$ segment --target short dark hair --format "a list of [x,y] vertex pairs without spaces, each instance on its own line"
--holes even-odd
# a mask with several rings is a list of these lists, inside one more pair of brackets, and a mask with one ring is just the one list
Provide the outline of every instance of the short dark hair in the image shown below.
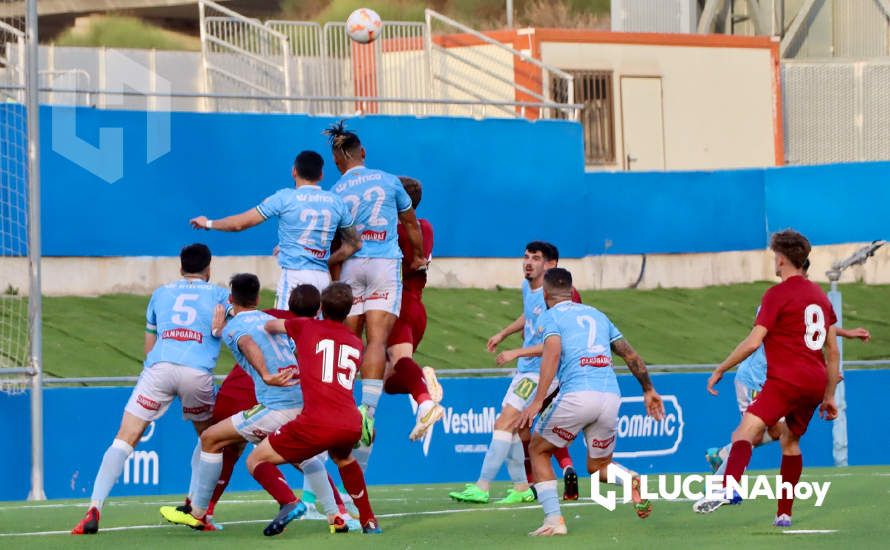
[[323,171],[324,161],[321,155],[314,151],[307,150],[299,153],[294,160],[294,169],[298,177],[311,182],[316,182],[321,180]]
[[808,257],[804,262],[802,268],[805,272],[809,270],[811,263]]
[[232,300],[233,303],[242,307],[248,307],[256,305],[259,301],[260,287],[260,282],[257,276],[251,273],[240,273],[232,276],[230,280],[230,285]]
[[781,254],[785,257],[798,269],[802,269],[806,261],[811,250],[811,246],[807,238],[800,233],[792,229],[787,229],[773,234],[770,241],[770,249],[776,253]]
[[325,288],[321,295],[321,305],[323,317],[326,319],[338,322],[344,321],[348,315],[353,305],[353,295],[351,287],[347,283],[337,282]]
[[532,241],[526,245],[525,250],[532,253],[537,252],[541,253],[545,261],[558,261],[559,257],[559,253],[557,247],[550,243],[543,241]]
[[324,134],[328,136],[333,152],[341,154],[348,158],[352,158],[358,151],[361,147],[361,141],[356,133],[346,129],[345,120],[341,120],[323,131]]
[[416,210],[422,198],[422,184],[416,179],[406,176],[398,176],[405,190],[411,199],[412,203],[412,208]]
[[288,302],[289,310],[295,315],[299,317],[314,318],[318,313],[321,301],[320,293],[314,285],[308,284],[300,284],[291,291]]
[[195,274],[203,272],[210,264],[212,256],[209,247],[202,243],[195,243],[182,248],[180,253],[181,269],[183,273]]
[[572,275],[567,269],[556,267],[547,270],[544,275],[544,284],[546,288],[552,291],[564,291],[571,292],[573,285]]

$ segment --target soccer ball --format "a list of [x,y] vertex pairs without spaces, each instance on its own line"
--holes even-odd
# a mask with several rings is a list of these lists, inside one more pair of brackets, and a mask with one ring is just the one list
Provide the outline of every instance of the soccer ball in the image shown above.
[[366,44],[374,41],[381,33],[383,24],[379,15],[373,10],[366,8],[359,8],[352,12],[349,16],[346,23],[346,29],[348,34],[351,39],[359,43]]

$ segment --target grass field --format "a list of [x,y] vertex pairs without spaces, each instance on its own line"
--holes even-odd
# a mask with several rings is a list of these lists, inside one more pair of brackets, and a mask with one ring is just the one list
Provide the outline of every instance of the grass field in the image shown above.
[[[770,526],[776,505],[766,500],[751,501],[704,516],[693,513],[689,502],[655,502],[652,517],[640,521],[629,506],[619,506],[613,513],[584,500],[563,508],[570,533],[557,541],[529,539],[525,534],[539,525],[543,516],[539,505],[510,506],[457,504],[449,500],[446,493],[459,487],[455,484],[372,487],[370,494],[385,533],[377,538],[359,534],[329,535],[323,522],[315,521],[294,522],[284,534],[271,540],[260,533],[277,508],[265,493],[233,493],[225,496],[217,511],[217,519],[226,524],[223,532],[202,533],[164,523],[156,511],[159,505],[181,502],[178,496],[113,499],[106,505],[99,536],[74,538],[66,534],[85,512],[84,502],[56,501],[49,503],[0,503],[0,548],[222,548],[254,548],[261,544],[276,547],[299,545],[304,548],[480,548],[493,547],[510,548],[543,547],[557,543],[559,548],[838,548],[884,548],[890,533],[885,504],[890,496],[890,467],[805,470],[804,479],[832,482],[825,505],[818,509],[810,501],[795,504],[794,530],[824,530],[828,533],[786,533]],[[501,494],[506,486],[498,484],[492,494]],[[590,494],[585,481],[581,495]]]
[[[711,363],[720,361],[749,330],[759,299],[769,282],[695,289],[615,290],[582,293],[584,301],[606,312],[647,361],[654,364]],[[59,377],[137,375],[141,369],[145,309],[149,297],[137,295],[109,295],[98,297],[58,297],[44,299],[44,361],[46,374]],[[420,362],[440,369],[487,368],[496,366],[492,356],[483,350],[487,338],[517,317],[521,310],[521,293],[517,290],[429,289],[425,294],[429,320],[426,337],[419,351]],[[861,325],[871,329],[872,343],[848,342],[845,347],[846,359],[873,359],[890,357],[890,320],[885,315],[890,309],[890,287],[852,284],[843,287],[845,326]],[[234,361],[224,348],[217,373],[226,373]],[[271,293],[264,293],[262,306],[269,307],[273,300]],[[520,346],[517,334],[506,342],[505,346]]]

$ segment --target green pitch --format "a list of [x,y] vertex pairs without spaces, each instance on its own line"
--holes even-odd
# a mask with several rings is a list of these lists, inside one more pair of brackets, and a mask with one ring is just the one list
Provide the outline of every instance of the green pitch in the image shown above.
[[[754,283],[698,289],[616,290],[583,292],[583,299],[607,313],[648,363],[665,364],[716,363],[723,359],[749,331],[756,306],[769,283]],[[44,299],[44,365],[48,375],[58,377],[139,375],[143,357],[144,312],[149,297],[137,295],[110,295],[95,298],[61,297]],[[418,353],[420,362],[442,369],[495,368],[494,358],[484,350],[486,340],[521,313],[520,290],[428,289],[425,294],[429,320],[426,336]],[[872,343],[848,342],[844,345],[846,359],[874,359],[890,357],[890,322],[885,314],[890,308],[890,286],[851,285],[843,285],[845,326],[865,326],[873,333]],[[217,373],[226,373],[234,361],[224,348]],[[501,346],[517,347],[521,344],[517,334]],[[262,305],[269,308],[273,301],[272,293],[264,293]]]
[[[629,505],[621,505],[612,513],[586,500],[563,507],[570,534],[555,541],[531,539],[525,534],[540,525],[543,516],[539,505],[498,506],[451,503],[446,494],[460,487],[456,484],[371,487],[369,493],[385,534],[369,537],[361,534],[329,535],[324,521],[295,521],[280,537],[266,538],[260,533],[278,507],[263,493],[228,493],[217,508],[217,519],[225,524],[225,531],[202,533],[164,523],[156,510],[162,504],[179,504],[180,496],[110,499],[105,508],[99,535],[74,538],[67,533],[86,511],[84,502],[58,501],[47,503],[0,503],[0,548],[255,548],[262,546],[313,548],[526,548],[558,544],[558,548],[870,548],[885,547],[890,534],[886,504],[890,490],[890,467],[857,467],[838,469],[814,469],[805,471],[804,480],[832,481],[824,507],[817,508],[808,502],[796,503],[793,530],[829,532],[817,533],[786,533],[771,526],[776,504],[769,501],[751,501],[704,516],[693,513],[689,502],[655,502],[651,518],[639,520]],[[507,487],[498,483],[491,494],[500,495]],[[582,495],[589,495],[588,483],[582,484]]]

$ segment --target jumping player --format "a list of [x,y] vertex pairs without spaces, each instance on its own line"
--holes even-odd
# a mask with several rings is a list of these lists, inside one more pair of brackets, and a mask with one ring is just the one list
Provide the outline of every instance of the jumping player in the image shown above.
[[[292,170],[295,188],[282,189],[265,199],[261,204],[242,213],[213,221],[202,215],[189,220],[193,228],[200,229],[238,232],[255,226],[273,217],[278,217],[278,247],[277,260],[282,270],[276,292],[276,309],[286,309],[290,291],[299,284],[311,284],[322,291],[330,282],[329,266],[339,265],[362,246],[353,228],[353,218],[347,207],[337,195],[321,189],[319,183],[323,177],[323,158],[315,151],[303,151],[296,156]],[[331,254],[331,245],[335,233],[339,233],[341,245],[335,254]]]
[[[182,401],[183,418],[192,422],[199,436],[210,424],[214,397],[213,371],[219,354],[220,339],[211,333],[214,322],[221,323],[228,304],[228,290],[209,283],[211,252],[205,244],[191,244],[180,251],[181,279],[158,288],[152,295],[146,311],[145,352],[144,368],[126,406],[119,430],[112,444],[105,453],[94,483],[90,507],[85,516],[71,531],[76,535],[98,533],[101,507],[123,470],[126,461],[149,424],[163,416],[176,396]],[[197,455],[193,457],[192,466],[196,467]]]
[[[343,324],[353,304],[352,288],[343,283],[334,283],[321,294],[322,320],[311,319],[273,320],[266,322],[265,329],[272,334],[286,333],[297,344],[297,355],[300,359],[300,382],[303,390],[304,406],[299,416],[262,441],[248,457],[248,468],[255,479],[274,497],[281,507],[279,513],[263,532],[268,535],[280,533],[298,515],[301,504],[287,485],[276,465],[287,462],[298,463],[326,450],[338,466],[344,485],[358,508],[363,532],[367,534],[377,534],[382,532],[371,508],[361,467],[351,456],[351,451],[362,435],[362,417],[356,407],[352,390],[363,347],[361,341]],[[309,285],[302,285],[294,291],[294,300],[301,303],[317,300],[317,291]]]
[[397,178],[383,171],[370,169],[365,166],[365,150],[356,133],[346,130],[343,121],[324,131],[329,137],[335,162],[342,176],[332,189],[351,209],[356,233],[361,239],[364,246],[342,265],[341,279],[352,287],[355,302],[345,324],[359,336],[364,330],[367,347],[361,366],[362,383],[360,408],[363,418],[363,435],[359,458],[366,467],[374,432],[374,417],[383,387],[383,378],[386,362],[386,344],[401,307],[402,291],[401,268],[402,254],[398,246],[397,221],[402,222],[413,251],[408,264],[412,272],[423,268],[429,263],[423,255],[422,236],[410,198]]
[[565,535],[567,531],[557,499],[555,478],[551,464],[551,456],[556,449],[567,446],[583,430],[588,453],[587,467],[591,474],[606,469],[614,451],[621,392],[612,366],[612,352],[621,356],[641,385],[647,413],[658,421],[664,417],[663,402],[651,383],[645,364],[619,331],[604,314],[592,307],[572,302],[572,276],[566,269],[552,268],[544,276],[544,296],[548,309],[538,319],[536,331],[541,333],[544,348],[541,362],[539,384],[534,398],[520,415],[519,427],[530,427],[548,395],[542,388],[548,388],[553,380],[558,379],[560,391],[556,398],[543,413],[535,428],[530,447],[538,496],[545,513],[544,525],[529,534],[535,536]]
[[[529,403],[538,384],[540,360],[533,352],[525,353],[520,350],[515,352],[503,352],[508,355],[500,359],[512,359],[514,355],[518,357],[517,370],[503,400],[501,412],[495,422],[492,441],[484,458],[479,478],[476,483],[467,484],[463,491],[448,493],[451,498],[458,501],[480,503],[488,503],[490,485],[505,462],[513,485],[504,499],[497,502],[503,504],[533,502],[536,497],[529,484],[529,476],[524,467],[526,453],[516,425],[519,415]],[[535,333],[535,324],[539,315],[546,309],[542,290],[544,271],[557,266],[559,252],[553,244],[535,240],[526,246],[523,263],[525,279],[522,284],[523,312],[514,322],[488,340],[487,349],[491,353],[508,335],[524,330],[524,348],[532,348],[541,343],[539,334]],[[577,477],[573,469],[567,470],[564,478],[568,487],[566,491],[570,496],[577,493]],[[546,390],[548,395],[556,390],[555,381],[553,387]]]
[[[234,316],[223,329],[223,338],[240,365],[243,365],[252,379],[258,404],[250,409],[243,410],[205,430],[201,436],[202,451],[197,469],[193,473],[193,491],[190,495],[191,509],[189,514],[171,506],[160,507],[160,514],[170,522],[185,525],[200,530],[215,529],[215,525],[207,522],[205,515],[222,472],[223,464],[223,450],[230,445],[239,445],[245,442],[258,443],[282,425],[296,417],[302,406],[302,392],[297,384],[298,370],[293,352],[293,343],[283,335],[270,335],[263,330],[265,322],[275,318],[256,309],[259,301],[260,283],[255,274],[238,274],[231,278],[231,298]],[[324,494],[326,500],[333,504],[334,498],[323,463],[316,456],[298,464],[316,494]],[[300,312],[304,317],[314,317],[318,311],[318,304]],[[328,511],[329,524],[334,525],[336,516],[333,505]]]
[[[388,361],[383,390],[388,394],[410,394],[418,405],[416,424],[408,438],[412,440],[419,440],[444,414],[444,408],[439,404],[444,396],[433,367],[421,367],[412,359],[426,331],[427,313],[421,297],[427,280],[427,270],[413,271],[409,264],[413,250],[403,223],[398,223],[398,242],[404,256],[402,268],[403,288],[401,310],[390,334],[387,350]],[[399,179],[411,199],[412,208],[416,211],[422,197],[422,187],[420,181],[402,175]],[[433,227],[427,220],[422,218],[418,220],[422,235],[425,259],[431,260],[433,245]]]
[[[780,442],[783,454],[780,471],[783,482],[790,483],[792,491],[779,499],[774,526],[790,527],[793,502],[793,488],[799,480],[802,472],[802,459],[799,443],[817,407],[825,420],[833,420],[837,415],[834,393],[839,379],[839,355],[835,313],[827,297],[820,287],[805,278],[803,267],[811,248],[808,240],[798,232],[789,229],[772,235],[770,246],[775,255],[775,272],[783,281],[772,287],[764,294],[753,330],[715,370],[708,382],[708,390],[713,394],[724,373],[752,354],[763,344],[767,362],[766,380],[760,393],[747,408],[732,438],[733,442],[726,466],[726,475],[738,482],[750,461],[753,444],[761,441],[766,428],[776,425],[784,416],[786,429],[781,433]],[[738,494],[729,499],[722,497],[707,496],[694,504],[693,509],[700,513],[711,513],[722,505],[740,501]]]

